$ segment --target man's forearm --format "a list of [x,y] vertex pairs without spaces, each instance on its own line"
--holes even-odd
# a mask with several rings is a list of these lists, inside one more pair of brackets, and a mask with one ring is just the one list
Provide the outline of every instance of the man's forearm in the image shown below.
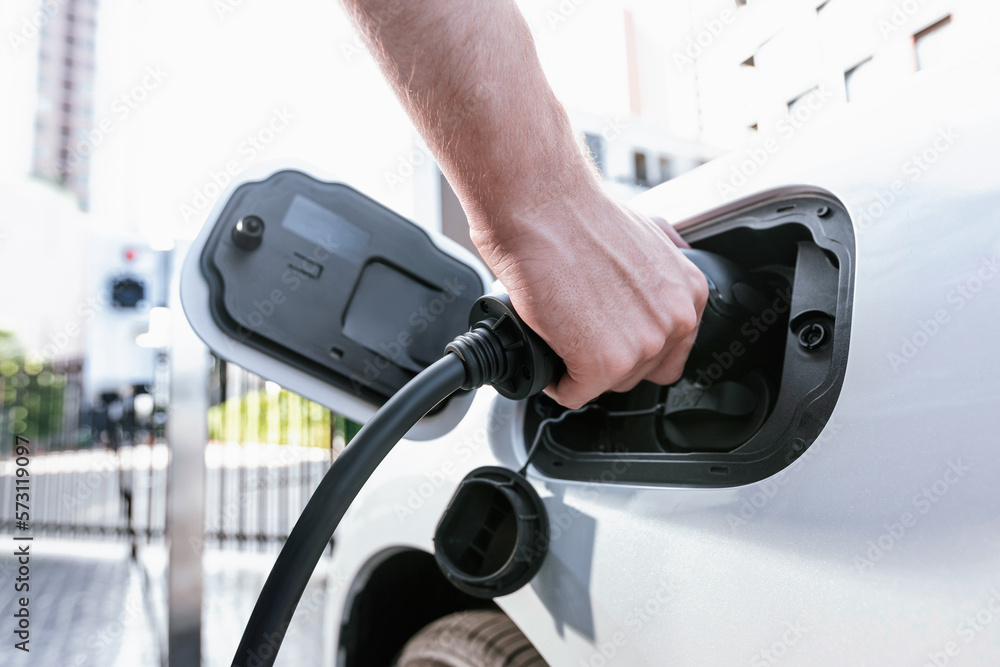
[[513,0],[342,0],[360,27],[383,70],[456,191],[469,218],[472,239],[483,258],[509,292],[512,303],[527,325],[544,339],[566,364],[566,374],[546,391],[566,407],[578,407],[607,390],[626,391],[643,379],[668,385],[680,378],[707,296],[707,285],[700,271],[679,252],[668,231],[607,196],[591,162],[583,155],[563,108],[555,98],[543,74],[528,27]]
[[522,211],[532,208],[598,187],[597,181],[574,136],[565,111],[554,96],[541,70],[530,31],[512,0],[493,0],[471,3],[466,0],[343,0],[365,37],[371,49],[465,207],[475,234],[499,220],[511,225],[524,218]]

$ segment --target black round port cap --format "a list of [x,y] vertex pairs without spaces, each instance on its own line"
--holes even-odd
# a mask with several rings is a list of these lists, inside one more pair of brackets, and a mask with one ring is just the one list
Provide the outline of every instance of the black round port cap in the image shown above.
[[255,215],[247,215],[239,220],[234,227],[232,231],[232,239],[234,244],[241,249],[245,251],[251,251],[256,249],[261,244],[264,231],[264,223],[262,219]]
[[525,478],[513,471],[502,467],[488,466],[475,469],[463,479],[442,516],[435,531],[435,559],[446,578],[458,589],[472,596],[488,599],[513,593],[530,581],[541,567],[549,548],[549,522],[545,508],[538,494]]

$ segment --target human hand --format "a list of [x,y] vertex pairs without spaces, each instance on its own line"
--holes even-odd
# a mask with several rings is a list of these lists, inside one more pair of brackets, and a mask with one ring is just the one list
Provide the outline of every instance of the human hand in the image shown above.
[[545,392],[565,407],[578,408],[606,391],[628,391],[644,378],[663,385],[678,381],[692,347],[709,289],[703,274],[676,248],[688,246],[665,220],[645,218],[599,191],[534,208],[523,214],[506,211],[510,219],[472,226],[472,236],[481,254],[509,293],[514,307],[525,322],[548,343],[566,364],[566,374]]

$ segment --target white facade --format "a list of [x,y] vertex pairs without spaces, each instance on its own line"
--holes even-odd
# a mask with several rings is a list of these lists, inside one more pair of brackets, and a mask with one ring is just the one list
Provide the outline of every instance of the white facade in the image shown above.
[[[691,23],[694,39],[676,59],[697,70],[703,142],[727,148],[737,148],[758,133],[762,135],[783,135],[820,115],[844,108],[849,103],[878,104],[928,72],[967,61],[982,53],[998,49],[997,31],[1000,26],[1000,11],[995,3],[973,0],[751,0],[744,3],[731,0],[691,3],[696,14]],[[983,77],[997,77],[996,72],[983,70]]]

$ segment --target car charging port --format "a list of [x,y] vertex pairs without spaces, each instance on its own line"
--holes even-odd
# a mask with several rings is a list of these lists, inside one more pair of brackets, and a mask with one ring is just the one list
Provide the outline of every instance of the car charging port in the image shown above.
[[850,216],[838,202],[820,193],[803,193],[766,201],[749,200],[723,216],[698,223],[685,236],[694,248],[684,253],[704,272],[709,284],[709,297],[696,341],[680,381],[667,387],[644,381],[628,392],[603,394],[588,411],[568,411],[542,394],[529,399],[525,412],[523,439],[535,470],[543,476],[586,482],[602,480],[609,465],[623,469],[613,477],[616,483],[725,487],[751,483],[772,475],[795,461],[818,436],[831,416],[845,372],[849,344],[853,295],[854,241]]

